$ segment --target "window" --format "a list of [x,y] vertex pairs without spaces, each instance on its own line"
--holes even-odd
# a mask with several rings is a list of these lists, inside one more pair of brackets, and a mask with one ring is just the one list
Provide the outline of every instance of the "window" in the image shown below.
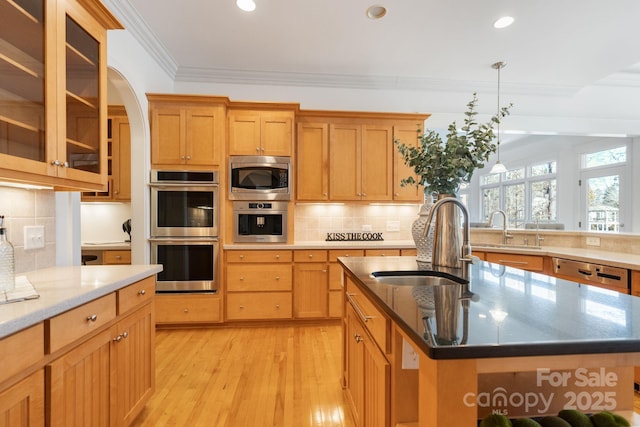
[[523,229],[528,222],[557,222],[557,202],[556,161],[549,161],[509,170],[502,174],[491,174],[480,177],[480,183],[482,198],[482,214],[485,222],[491,220],[490,215],[498,209],[504,210],[507,215],[509,227]]
[[[618,232],[625,226],[622,220],[621,193],[621,188],[626,175],[627,147],[626,145],[582,154],[581,162],[582,166],[580,177],[582,214],[581,227],[587,231]],[[583,228],[583,220],[586,226]]]

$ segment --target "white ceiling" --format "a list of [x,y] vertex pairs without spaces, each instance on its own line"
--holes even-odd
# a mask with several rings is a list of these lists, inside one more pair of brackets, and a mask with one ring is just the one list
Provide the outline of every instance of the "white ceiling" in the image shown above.
[[[349,88],[454,91],[495,91],[497,75],[491,64],[497,61],[507,62],[501,76],[503,93],[543,96],[571,96],[589,85],[640,88],[640,1],[636,0],[438,0],[255,0],[258,8],[251,14],[236,8],[235,0],[106,0],[116,8],[125,25],[176,81]],[[366,8],[378,3],[388,9],[387,16],[377,21],[365,17]],[[515,19],[513,26],[497,31],[492,23],[502,15],[512,15]]]

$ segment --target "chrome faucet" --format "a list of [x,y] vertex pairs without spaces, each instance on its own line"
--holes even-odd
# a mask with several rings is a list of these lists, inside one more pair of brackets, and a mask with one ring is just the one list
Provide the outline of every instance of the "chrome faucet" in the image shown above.
[[[448,218],[446,218],[440,223],[437,221],[437,226],[434,230],[434,241],[432,251],[432,266],[447,267],[461,269],[473,262],[472,251],[470,242],[469,214],[466,207],[457,199],[452,197],[448,197],[437,200],[432,207],[429,214],[423,234],[427,237],[433,217],[440,208],[446,204],[455,204],[461,209],[464,217],[464,225],[463,240],[461,246],[459,240],[459,224],[458,217],[456,212],[449,212]],[[444,218],[441,215],[438,219]]]
[[536,234],[535,238],[536,242],[536,246],[541,246],[541,242],[544,241],[544,237],[541,236],[539,230],[539,220],[537,216],[536,217],[535,223],[536,227]]
[[502,210],[498,210],[493,212],[492,213],[489,217],[489,223],[492,224],[493,219],[496,214],[501,214],[503,219],[503,244],[508,244],[508,239],[513,238],[513,235],[508,232],[507,225],[507,218],[506,213]]

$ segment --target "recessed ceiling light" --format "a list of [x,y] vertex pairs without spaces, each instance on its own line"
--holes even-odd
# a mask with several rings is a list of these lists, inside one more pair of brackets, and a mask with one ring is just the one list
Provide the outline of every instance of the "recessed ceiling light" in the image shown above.
[[387,11],[388,10],[384,7],[379,5],[375,5],[369,7],[366,12],[366,16],[371,19],[380,19],[386,15]]
[[494,28],[501,29],[509,26],[514,22],[514,18],[510,16],[505,16],[500,18],[494,22]]
[[251,12],[255,10],[256,6],[255,2],[252,0],[236,0],[236,5],[242,10],[247,12]]

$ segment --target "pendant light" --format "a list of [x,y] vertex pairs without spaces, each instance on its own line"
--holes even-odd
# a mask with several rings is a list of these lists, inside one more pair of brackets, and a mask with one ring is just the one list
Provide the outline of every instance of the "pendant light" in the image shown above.
[[498,119],[497,126],[497,160],[495,164],[490,171],[491,174],[495,174],[507,172],[506,167],[501,163],[500,158],[500,70],[506,66],[505,62],[500,61],[492,64],[492,68],[497,69],[498,73],[497,102],[497,115]]

